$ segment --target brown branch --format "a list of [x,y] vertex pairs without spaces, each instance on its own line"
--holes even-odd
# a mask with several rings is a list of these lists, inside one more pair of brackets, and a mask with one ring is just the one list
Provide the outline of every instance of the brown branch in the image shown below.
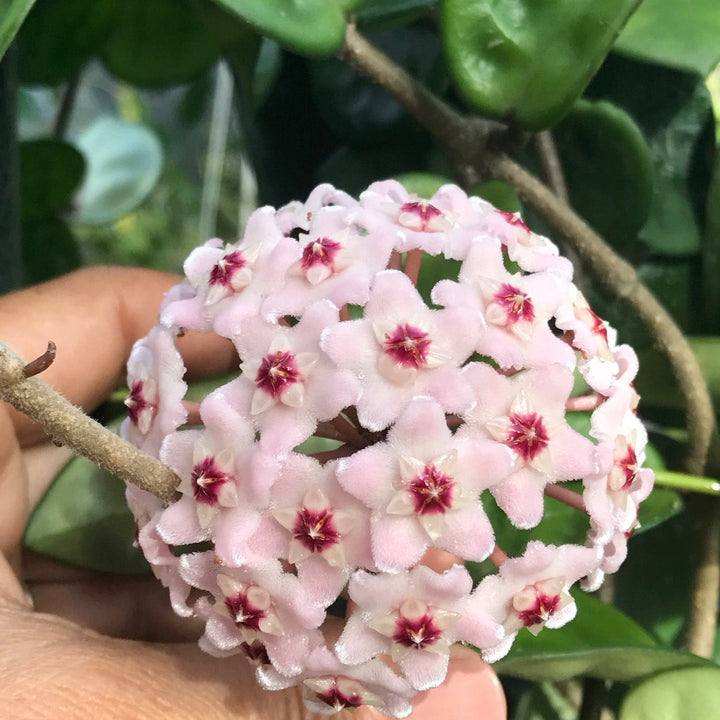
[[534,141],[538,157],[542,167],[543,174],[549,186],[558,198],[569,205],[569,194],[557,147],[552,133],[548,129],[537,133],[534,137]]
[[45,352],[34,360],[26,364],[23,370],[23,374],[26,378],[34,376],[46,370],[54,361],[56,354],[56,344],[52,341],[48,341],[48,345]]
[[583,499],[581,494],[574,491],[561,485],[551,484],[545,485],[544,494],[547,496],[559,501],[583,512],[587,512]]
[[696,552],[691,594],[691,602],[685,641],[685,646],[687,650],[697,655],[708,658],[713,656],[718,610],[718,590],[720,586],[720,502],[715,498],[710,500],[696,496],[688,498],[688,509],[693,520]]
[[404,268],[404,272],[414,285],[417,286],[418,279],[424,253],[420,248],[409,251],[406,255]]
[[152,493],[167,503],[173,499],[179,479],[169,468],[154,458],[145,454],[93,420],[38,377],[27,377],[25,373],[26,364],[22,357],[7,345],[0,343],[0,397],[41,425],[55,442],[66,445],[122,479]]

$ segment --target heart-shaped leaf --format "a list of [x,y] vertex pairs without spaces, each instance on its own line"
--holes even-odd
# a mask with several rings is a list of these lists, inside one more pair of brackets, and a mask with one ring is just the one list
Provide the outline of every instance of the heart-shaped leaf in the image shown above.
[[119,5],[112,0],[42,0],[35,4],[18,36],[19,56],[18,70],[20,79],[25,83],[52,85],[68,80],[77,74],[90,59],[101,50],[115,22]]
[[3,57],[7,49],[17,33],[30,10],[35,0],[0,0],[0,58]]
[[186,82],[193,79],[210,67],[219,56],[220,48],[219,40],[210,31],[189,0],[123,0],[102,53],[105,64],[116,76],[136,85],[154,87]]
[[497,2],[493,0],[445,0],[442,7],[442,33],[450,70],[460,92],[471,105],[484,114],[517,122],[524,128],[537,130],[554,125],[570,108],[580,95],[608,52],[617,34],[636,6],[638,0],[573,0]]
[[705,77],[720,60],[720,14],[716,0],[694,0],[690,3],[684,3],[677,0],[644,0],[618,38],[614,49],[627,55],[658,64],[691,71]]
[[142,554],[134,547],[135,525],[124,496],[124,484],[86,459],[78,457],[70,461],[54,482],[34,512],[28,524],[24,539],[25,545],[32,550],[60,561],[98,571],[118,574],[147,573],[148,566]]
[[343,42],[346,24],[345,11],[358,4],[358,0],[214,0],[238,15],[257,29],[261,34],[269,36],[283,46],[301,54],[316,57],[328,56],[335,52]]
[[28,141],[21,143],[21,184],[22,216],[26,219],[39,217],[69,209],[72,197],[83,178],[85,164],[82,154],[70,144],[54,140],[45,139]]
[[88,223],[105,223],[112,222],[137,207],[154,187],[162,170],[163,156],[161,145],[153,133],[144,126],[124,122],[109,116],[99,118],[77,138],[77,144],[85,156],[87,164],[87,173],[78,197],[78,221]]
[[645,681],[634,688],[627,694],[622,704],[619,716],[620,720],[685,720],[715,717],[720,706],[720,668],[716,667],[686,667],[662,673]]

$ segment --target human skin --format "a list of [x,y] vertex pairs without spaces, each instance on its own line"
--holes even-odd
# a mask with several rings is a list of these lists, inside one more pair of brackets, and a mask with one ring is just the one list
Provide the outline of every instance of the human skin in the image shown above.
[[[101,716],[104,720],[173,719],[296,720],[320,717],[304,709],[298,689],[269,693],[258,688],[249,664],[241,656],[218,660],[201,652],[194,641],[202,631],[194,622],[175,617],[170,610],[166,592],[155,579],[97,575],[21,553],[20,542],[28,515],[68,456],[67,449],[54,447],[39,427],[7,406],[0,405],[0,670],[0,706],[16,720],[70,720]],[[92,411],[123,378],[126,359],[134,342],[155,324],[162,295],[178,278],[148,270],[123,268],[91,268],[0,298],[0,339],[29,359],[40,356],[51,339],[57,344],[57,359],[41,376],[84,411]],[[465,648],[454,648],[447,680],[439,689],[416,695],[414,720],[475,718],[505,720],[505,702],[497,677],[477,654]],[[236,369],[238,363],[232,343],[221,338],[189,333],[178,341],[190,379]],[[353,712],[353,720],[372,720],[384,717],[368,707]],[[344,711],[337,718],[351,717]]]

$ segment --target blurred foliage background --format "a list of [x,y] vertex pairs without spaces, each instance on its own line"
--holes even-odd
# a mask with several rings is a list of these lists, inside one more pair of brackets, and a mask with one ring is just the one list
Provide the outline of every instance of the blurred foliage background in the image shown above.
[[[304,198],[319,181],[356,193],[378,178],[397,177],[425,197],[456,176],[440,141],[420,128],[397,101],[337,57],[349,16],[368,39],[452,107],[505,124],[510,154],[540,177],[546,172],[539,140],[550,138],[557,150],[571,205],[629,261],[691,339],[718,408],[720,379],[720,9],[717,0],[602,0],[506,0],[86,0],[0,0],[0,290],[7,291],[92,263],[116,263],[180,271],[188,251],[211,236],[236,240],[249,213],[257,206]],[[586,717],[578,677],[613,682],[605,711],[626,720],[709,717],[707,708],[717,708],[720,672],[714,663],[681,653],[692,569],[693,529],[683,508],[689,493],[719,494],[718,482],[679,474],[687,440],[681,401],[667,364],[638,320],[599,289],[590,267],[577,276],[593,307],[639,350],[642,369],[637,382],[653,443],[649,454],[662,482],[644,508],[643,531],[631,540],[629,558],[612,585],[616,610],[583,597],[578,619],[565,629],[520,642],[501,666],[516,720]],[[119,489],[79,459],[70,464],[36,514],[26,541],[34,549],[105,571],[136,572],[143,566],[126,544],[132,529]],[[522,538],[569,543],[586,531],[550,500],[545,522]],[[507,185],[495,182],[468,188],[510,211],[520,210],[533,229],[556,237]],[[658,688],[672,688],[677,708]]]

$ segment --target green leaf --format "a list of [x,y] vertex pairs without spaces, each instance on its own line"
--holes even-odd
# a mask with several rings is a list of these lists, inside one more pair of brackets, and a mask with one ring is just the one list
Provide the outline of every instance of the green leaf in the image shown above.
[[715,153],[715,164],[710,188],[708,192],[706,211],[706,223],[702,241],[702,300],[704,331],[714,333],[720,333],[720,283],[716,282],[720,274],[720,148]]
[[218,41],[195,11],[190,0],[123,0],[114,22],[112,31],[103,49],[102,57],[109,70],[118,77],[139,86],[154,87],[190,81],[209,68],[219,55],[220,46]]
[[432,8],[439,4],[439,0],[366,0],[356,15],[358,24],[364,28],[380,29],[409,23],[424,15]]
[[720,707],[720,667],[688,667],[665,672],[647,680],[632,689],[626,696],[620,709],[619,720],[684,720],[717,717],[717,712]]
[[112,222],[137,207],[155,186],[162,168],[163,158],[162,148],[154,134],[144,126],[124,122],[109,116],[99,118],[77,138],[77,144],[85,156],[87,164],[87,171],[79,196],[78,221],[88,223],[105,223]]
[[618,38],[614,48],[618,52],[643,60],[666,66],[696,72],[704,78],[720,60],[720,14],[716,0],[694,0],[690,3],[684,3],[677,0],[644,0]]
[[318,57],[329,56],[339,48],[344,39],[346,23],[345,18],[345,11],[358,1],[320,0],[214,0],[219,4],[238,15],[253,26],[262,34],[270,37],[286,48],[307,56]]
[[557,128],[555,135],[573,206],[589,223],[615,247],[621,250],[634,240],[638,231],[646,221],[650,210],[653,190],[653,163],[650,149],[642,133],[630,115],[610,102],[579,100]]
[[617,34],[637,4],[637,0],[552,0],[516,0],[512,2],[497,2],[493,0],[444,0],[442,11],[442,34],[451,73],[461,94],[477,110],[490,116],[514,120],[526,129],[537,130],[554,125],[569,109],[581,94],[613,43]]
[[19,77],[23,83],[54,85],[73,78],[95,54],[99,53],[111,30],[117,14],[118,4],[111,0],[38,0],[18,35],[19,57]]
[[522,209],[522,205],[516,192],[509,184],[502,181],[490,181],[481,184],[474,188],[471,194],[476,195],[486,200],[498,208],[507,212],[520,212]]
[[65,222],[57,216],[48,215],[30,218],[22,222],[22,250],[25,273],[25,283],[30,284],[42,282],[67,273],[81,266],[82,260],[76,240]]
[[577,708],[551,683],[535,683],[522,696],[515,712],[512,716],[513,720],[577,720]]
[[394,178],[403,185],[409,193],[413,193],[424,199],[432,197],[439,188],[448,183],[452,182],[451,178],[429,173],[403,173]]
[[[335,58],[308,63],[316,109],[338,140],[353,147],[373,147],[380,143],[402,142],[407,135],[417,134],[417,127],[399,102],[389,97],[386,91],[350,66]],[[373,34],[368,40],[425,85],[436,91],[438,83],[433,82],[440,60],[441,50],[437,34],[423,27],[411,26]],[[444,72],[440,85],[446,84]]]
[[23,219],[36,218],[68,209],[73,195],[82,181],[85,168],[85,163],[82,154],[70,144],[54,140],[45,139],[28,141],[21,143],[21,187],[22,215]]
[[701,234],[699,217],[704,210],[709,180],[696,177],[697,159],[714,150],[712,133],[707,132],[712,118],[712,104],[708,90],[696,76],[615,56],[608,59],[588,89],[590,96],[610,100],[630,113],[644,134],[652,152],[654,171],[653,199],[648,219],[638,235],[654,252],[675,256],[696,253],[700,245]]
[[[679,494],[666,487],[658,487],[657,479],[656,485],[649,496],[641,504],[639,510],[639,526],[635,531],[634,536],[651,529],[680,513],[683,509],[683,501]],[[656,471],[656,478],[658,474],[665,471]]]
[[133,545],[136,531],[134,521],[125,500],[123,483],[84,458],[79,457],[72,460],[59,475],[35,510],[25,531],[24,542],[29,549],[60,561],[98,571],[120,574],[147,573],[148,566],[141,553]]
[[35,0],[0,0],[0,59],[3,57],[7,49],[17,33],[30,10]]
[[[640,393],[643,404],[680,409],[682,405],[682,400],[670,366],[666,358],[653,348],[639,350],[640,371],[636,380],[636,389]],[[694,336],[687,339],[699,363],[716,408],[720,408],[720,359],[720,336],[704,337]]]
[[574,620],[557,630],[543,629],[537,637],[521,629],[509,654],[493,666],[498,672],[534,680],[560,681],[579,676],[585,676],[629,682],[637,680],[660,671],[688,666],[715,667],[711,662],[691,654],[660,646],[637,624],[617,610],[590,596],[577,592],[575,596],[578,610]]

